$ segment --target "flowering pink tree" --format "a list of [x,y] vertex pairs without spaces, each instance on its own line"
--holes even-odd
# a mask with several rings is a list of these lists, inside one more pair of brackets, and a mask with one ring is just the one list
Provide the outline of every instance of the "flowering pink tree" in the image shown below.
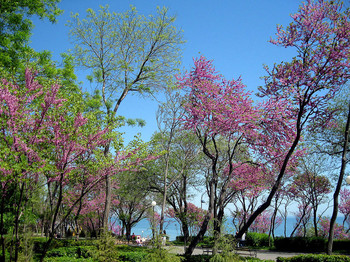
[[[273,214],[273,212],[268,210],[266,210],[261,214],[260,214],[251,226],[250,229],[253,232],[264,233],[268,233],[270,229],[271,225],[271,218]],[[281,217],[277,217],[275,221],[275,226],[278,227],[282,222],[282,221]]]
[[267,185],[274,175],[273,169],[280,165],[280,159],[284,154],[284,149],[289,146],[288,141],[295,135],[291,130],[294,121],[284,121],[290,117],[285,109],[289,106],[287,102],[272,99],[255,107],[249,93],[244,90],[244,86],[240,79],[228,81],[215,71],[212,62],[201,57],[194,61],[195,66],[190,73],[178,78],[179,84],[183,89],[188,90],[187,101],[185,105],[186,114],[183,119],[185,129],[194,130],[202,146],[203,153],[207,157],[209,165],[206,181],[208,190],[209,202],[208,211],[201,228],[187,250],[187,254],[191,254],[198,241],[205,233],[209,220],[213,218],[213,227],[215,239],[218,239],[225,208],[237,192],[258,184],[264,179]]
[[[6,145],[7,150],[2,150],[0,154],[1,203],[0,208],[1,214],[0,231],[2,235],[2,250],[5,250],[3,217],[5,210],[5,198],[15,198],[14,223],[15,232],[14,237],[18,240],[18,231],[19,221],[25,207],[25,202],[39,178],[46,181],[48,195],[47,200],[46,221],[49,237],[41,258],[44,259],[46,251],[56,232],[73,214],[77,217],[84,206],[83,202],[94,187],[98,185],[106,176],[127,170],[136,170],[143,163],[144,158],[132,157],[137,153],[138,149],[118,153],[115,157],[106,159],[97,148],[106,144],[107,129],[102,130],[75,108],[69,111],[67,106],[68,102],[60,98],[59,86],[40,85],[31,72],[27,71],[24,86],[16,84],[3,80],[0,86],[0,97],[1,145]],[[18,253],[19,241],[15,241],[15,257]]]
[[[167,216],[176,220],[182,227],[182,233],[187,240],[189,236],[196,235],[199,231],[202,224],[204,220],[205,214],[205,210],[195,206],[195,205],[191,203],[187,203],[186,211],[185,209],[181,210],[176,210],[170,207],[167,211]],[[186,235],[187,233],[189,235],[187,237]],[[184,227],[188,227],[184,229]]]
[[[349,228],[350,224],[350,190],[346,189],[341,190],[340,193],[340,197],[339,212],[344,215],[343,226],[345,225],[345,221],[348,225],[348,228]],[[348,233],[349,229],[347,231]]]
[[[48,189],[52,184],[57,197],[51,202],[50,233],[49,244],[55,232],[57,219],[63,198],[63,190],[73,175],[78,175],[88,161],[96,147],[104,143],[102,137],[107,130],[89,129],[88,134],[84,128],[87,123],[87,119],[83,117],[81,113],[73,112],[69,115],[64,105],[65,101],[59,98],[59,86],[55,85],[48,87],[41,86],[35,79],[33,74],[27,69],[24,86],[16,84],[3,80],[0,89],[1,102],[0,115],[2,123],[1,144],[6,145],[8,149],[1,152],[0,168],[1,182],[1,198],[3,203],[9,192],[19,197],[15,200],[16,205],[14,226],[16,240],[18,239],[18,231],[19,219],[25,207],[25,200],[38,179],[44,175],[47,179]],[[13,185],[19,185],[15,191],[7,191]],[[16,242],[15,259],[18,253],[19,240]],[[3,223],[0,223],[2,235],[4,231]],[[3,214],[3,206],[0,214]],[[2,241],[3,251],[4,246]]]
[[260,95],[292,103],[287,112],[295,119],[294,134],[289,141],[291,145],[287,151],[272,189],[265,202],[256,210],[240,233],[239,237],[246,230],[259,214],[269,206],[282,180],[289,162],[297,147],[303,132],[307,127],[312,127],[316,130],[321,130],[328,125],[333,113],[327,106],[328,102],[345,82],[349,79],[349,61],[348,57],[349,51],[349,12],[341,13],[341,6],[336,3],[324,1],[313,1],[309,0],[300,7],[299,12],[291,16],[294,21],[284,30],[280,25],[277,29],[277,39],[270,42],[283,47],[294,47],[297,55],[291,61],[275,65],[272,69],[266,67],[267,75],[265,79],[266,86],[260,88]]
[[[326,217],[324,217],[320,219],[319,226],[320,236],[327,238],[330,231],[330,219]],[[338,224],[339,223],[335,223],[334,230],[334,238],[337,239],[349,239],[350,235],[348,234],[343,226]]]

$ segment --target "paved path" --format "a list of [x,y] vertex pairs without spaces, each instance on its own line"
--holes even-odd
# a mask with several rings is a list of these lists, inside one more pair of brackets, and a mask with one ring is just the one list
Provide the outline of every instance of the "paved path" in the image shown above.
[[[295,256],[301,254],[301,253],[278,252],[265,250],[257,250],[257,258],[264,260],[269,260],[276,261],[277,257],[290,257]],[[168,246],[166,247],[170,252],[178,254],[183,254],[184,252],[184,247],[176,246]],[[203,250],[200,248],[195,248],[193,255],[198,255],[203,254]],[[245,255],[249,256],[249,252],[240,251],[240,255]]]

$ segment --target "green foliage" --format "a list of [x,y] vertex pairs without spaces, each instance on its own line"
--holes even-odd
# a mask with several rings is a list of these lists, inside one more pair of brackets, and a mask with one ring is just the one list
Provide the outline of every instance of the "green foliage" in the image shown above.
[[97,250],[93,252],[92,256],[99,261],[108,262],[108,261],[115,262],[113,261],[118,261],[118,252],[116,248],[115,242],[115,238],[108,233],[104,233],[101,237],[97,242]]
[[73,246],[71,247],[61,247],[53,249],[47,252],[47,257],[63,257],[68,256],[66,257],[81,258],[86,258],[93,257],[90,255],[96,252],[96,247],[92,246]]
[[236,262],[240,261],[240,259],[238,255],[232,252],[229,252],[225,253],[219,253],[214,255],[209,261],[212,262]]
[[166,87],[178,70],[181,56],[179,46],[182,42],[182,32],[173,25],[176,18],[167,15],[168,10],[159,8],[156,15],[145,16],[139,15],[135,7],[123,13],[110,12],[108,6],[101,6],[98,12],[88,8],[86,18],[80,19],[79,14],[73,14],[68,22],[71,38],[75,44],[73,52],[77,63],[91,71],[88,80],[97,84],[102,92],[102,100],[106,111],[112,122],[120,104],[129,92],[135,92],[141,95],[151,94]]
[[306,255],[300,255],[292,257],[286,258],[279,257],[277,258],[277,262],[350,262],[350,257],[343,255],[333,255],[315,254],[310,254]]
[[206,245],[207,246],[213,246],[214,244],[214,237],[206,236],[204,236],[202,242],[201,240],[198,246]]
[[97,262],[99,261],[92,258],[80,258],[64,257],[50,257],[45,259],[45,262],[71,262],[72,260],[78,262]]
[[20,243],[21,243],[20,247],[20,251],[18,259],[18,261],[24,261],[28,262],[33,261],[34,253],[33,249],[34,245],[34,240],[32,236],[32,232],[26,232],[22,234],[22,238]]
[[128,252],[119,252],[119,259],[122,261],[138,262],[142,262],[149,253],[144,251],[132,251]]
[[210,255],[192,255],[190,256],[185,256],[183,262],[209,262],[209,261],[212,256]]
[[[248,246],[257,247],[268,247],[269,245],[269,238],[268,234],[262,233],[253,232],[249,232],[248,234],[247,232],[246,241]],[[273,239],[274,238],[270,237],[270,242],[273,243]]]
[[5,68],[13,73],[16,68],[23,67],[24,58],[32,51],[27,45],[30,37],[32,26],[33,28],[32,22],[28,18],[33,15],[39,16],[41,18],[48,18],[51,22],[55,22],[56,17],[63,11],[57,7],[57,3],[61,0],[18,0],[14,1],[6,0],[2,0],[0,6],[0,68]]
[[153,249],[153,250],[154,251],[147,255],[143,261],[146,262],[181,262],[183,258],[178,256],[174,254],[169,253],[167,250],[161,248]]
[[210,262],[234,262],[239,261],[239,256],[235,253],[233,251],[233,247],[237,246],[236,245],[235,239],[229,235],[225,235],[227,236],[222,236],[216,241],[217,249],[221,252],[216,254],[210,259]]
[[274,242],[275,247],[277,250],[281,250],[299,252],[323,252],[325,249],[327,240],[323,238],[319,237],[293,237],[289,238],[277,237]]

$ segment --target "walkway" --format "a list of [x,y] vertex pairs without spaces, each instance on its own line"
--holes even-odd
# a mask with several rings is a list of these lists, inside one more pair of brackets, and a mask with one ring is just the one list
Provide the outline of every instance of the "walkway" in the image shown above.
[[[264,260],[271,260],[276,261],[277,257],[290,257],[298,255],[303,253],[298,253],[280,252],[264,250],[257,250],[257,258]],[[176,246],[168,246],[166,247],[171,253],[182,254],[184,253],[184,247]],[[203,254],[203,250],[200,248],[195,248],[193,255],[199,255]],[[240,255],[243,253],[241,250]],[[248,253],[247,251],[247,255],[249,255]]]

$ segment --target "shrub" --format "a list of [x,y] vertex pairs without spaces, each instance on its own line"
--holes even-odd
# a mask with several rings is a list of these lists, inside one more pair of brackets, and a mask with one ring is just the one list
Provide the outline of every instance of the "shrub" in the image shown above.
[[333,251],[339,250],[337,251],[350,251],[350,240],[334,240],[333,243]]
[[325,250],[327,241],[323,238],[319,237],[293,237],[289,238],[277,237],[274,241],[275,248],[278,250],[288,251],[305,252],[322,252]]
[[163,249],[154,249],[153,252],[149,253],[144,259],[143,261],[146,262],[180,262],[184,259],[183,258],[174,254],[169,253],[167,250]]
[[49,250],[46,255],[46,257],[62,257],[81,258],[88,258],[92,256],[90,255],[96,252],[96,247],[88,246],[73,246],[71,247],[61,247]]
[[240,260],[239,256],[236,254],[232,252],[227,252],[223,253],[219,253],[214,255],[209,261],[210,262],[239,262]]
[[306,255],[300,255],[292,257],[286,258],[278,257],[276,261],[279,262],[350,262],[350,257],[348,257],[344,255],[334,255],[314,254],[308,254]]
[[273,243],[273,238],[268,236],[268,234],[262,233],[252,232],[248,232],[247,235],[246,239],[248,247],[249,246],[258,247],[269,246],[269,238],[271,243],[272,245]]
[[97,249],[91,255],[97,260],[102,262],[117,261],[118,255],[118,253],[115,244],[115,240],[111,235],[107,233],[102,236],[101,237],[97,242]]
[[119,258],[121,261],[136,262],[140,262],[144,261],[145,257],[150,253],[147,252],[138,251],[134,252],[119,252]]
[[[72,258],[70,257],[51,257],[49,258],[45,258],[45,262],[71,262],[72,260]],[[77,258],[79,259],[74,259],[74,262],[95,262],[97,261],[92,258],[79,258],[81,259]]]

